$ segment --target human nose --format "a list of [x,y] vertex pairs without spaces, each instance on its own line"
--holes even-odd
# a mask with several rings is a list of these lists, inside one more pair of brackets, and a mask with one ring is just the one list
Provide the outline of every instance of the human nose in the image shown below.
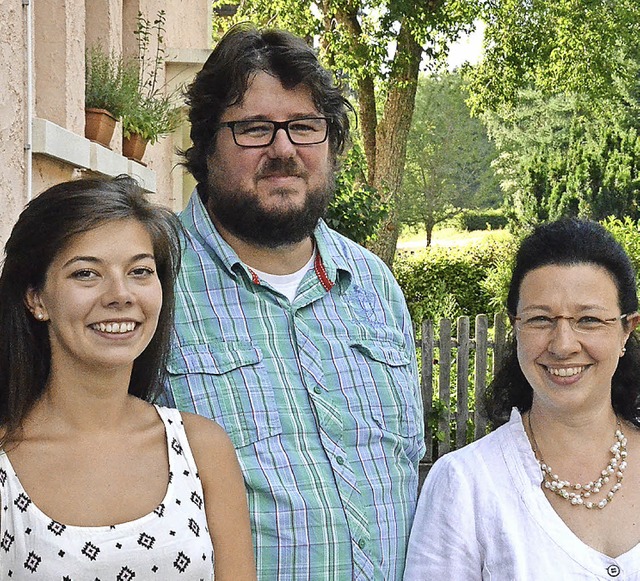
[[547,350],[552,353],[559,356],[564,356],[568,354],[575,353],[581,349],[581,345],[577,334],[572,325],[573,319],[565,317],[559,317],[555,319],[555,325],[549,332],[549,341]]
[[112,276],[107,281],[107,287],[103,296],[106,306],[117,307],[132,303],[133,297],[128,280],[122,276]]
[[271,144],[269,147],[269,151],[273,153],[275,157],[292,157],[296,151],[296,146],[292,143],[287,130],[283,125],[274,129],[275,133]]

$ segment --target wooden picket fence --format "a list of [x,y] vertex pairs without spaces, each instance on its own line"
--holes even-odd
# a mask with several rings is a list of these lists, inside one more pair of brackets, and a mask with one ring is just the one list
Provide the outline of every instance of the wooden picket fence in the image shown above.
[[[434,337],[434,323],[430,320],[423,320],[421,327],[421,339],[417,342],[421,351],[421,386],[424,405],[425,435],[427,451],[421,463],[421,472],[423,477],[436,459],[452,449],[457,449],[487,433],[488,419],[482,404],[487,384],[488,373],[492,375],[503,356],[506,336],[506,324],[504,315],[497,314],[493,318],[493,339],[489,337],[488,315],[476,315],[474,333],[471,337],[470,318],[465,316],[457,318],[455,330],[450,319],[440,319],[438,336]],[[467,435],[468,419],[473,419],[473,434]],[[440,402],[434,406],[434,392]],[[437,416],[437,428],[433,425]],[[451,398],[455,393],[455,403]]]

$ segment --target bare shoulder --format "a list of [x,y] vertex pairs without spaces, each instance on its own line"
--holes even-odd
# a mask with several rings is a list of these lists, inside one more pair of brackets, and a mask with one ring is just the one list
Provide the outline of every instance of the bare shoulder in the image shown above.
[[211,444],[212,440],[222,444],[230,441],[224,429],[216,422],[210,419],[200,415],[188,412],[180,412],[188,438],[193,445],[201,441],[207,444]]
[[201,463],[208,464],[212,462],[223,460],[231,454],[235,461],[235,451],[232,443],[225,431],[219,424],[212,420],[199,415],[187,412],[181,412],[186,434],[194,457],[199,467]]
[[220,508],[212,508],[218,499],[224,498],[230,491],[244,489],[242,475],[235,449],[230,439],[222,427],[210,419],[190,413],[181,412],[187,437],[198,471],[208,503],[209,508],[217,512]]
[[221,426],[212,420],[197,415],[182,412],[183,422],[203,488],[207,520],[216,558],[215,567],[215,579],[256,581],[256,572],[249,515],[243,477],[233,444]]

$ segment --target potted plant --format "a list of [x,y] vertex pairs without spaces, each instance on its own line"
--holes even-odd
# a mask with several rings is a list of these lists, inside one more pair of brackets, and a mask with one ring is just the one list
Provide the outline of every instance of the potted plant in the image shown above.
[[[165,11],[159,11],[157,18],[152,23],[139,12],[135,34],[138,42],[138,58],[134,61],[135,67],[125,69],[125,85],[129,86],[126,92],[135,95],[128,101],[122,116],[123,138],[123,155],[141,162],[147,143],[156,143],[159,138],[172,132],[181,124],[181,111],[176,102],[176,92],[167,94],[161,85],[159,75],[164,66],[165,60],[164,37]],[[150,57],[150,46],[153,37],[155,37],[155,53]]]
[[155,96],[140,99],[134,106],[125,112],[122,119],[123,129],[123,155],[140,161],[144,153],[147,143],[155,143],[161,137],[172,132],[179,126],[181,119],[180,111],[173,103],[169,96]]
[[126,78],[127,74],[125,66],[122,59],[108,53],[99,46],[95,46],[87,51],[85,73],[85,136],[89,139],[108,147],[112,137],[116,122],[120,118],[131,99],[131,94],[127,94]]

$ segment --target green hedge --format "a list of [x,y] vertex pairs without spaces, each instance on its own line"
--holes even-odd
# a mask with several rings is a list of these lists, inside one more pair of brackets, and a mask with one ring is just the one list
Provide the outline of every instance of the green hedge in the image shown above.
[[507,225],[508,220],[501,209],[485,209],[483,210],[465,210],[454,219],[455,226],[459,229],[468,231],[504,229]]
[[491,313],[496,310],[492,303],[493,295],[491,287],[485,287],[485,281],[493,271],[511,260],[513,243],[508,239],[506,241],[490,240],[471,247],[432,247],[417,257],[402,255],[397,258],[394,264],[394,273],[405,295],[413,321],[417,324],[425,318],[455,317],[465,315],[472,317],[482,313]]
[[640,273],[640,220],[637,222],[627,216],[622,219],[610,217],[600,222],[614,237],[622,246],[629,256],[632,263],[636,271],[636,278]]
[[[472,318],[481,313],[489,314],[504,310],[513,260],[521,236],[527,233],[523,232],[518,236],[501,239],[491,239],[475,246],[453,247],[432,247],[418,255],[400,254],[394,262],[394,273],[405,295],[413,321],[417,325],[426,317],[436,321],[443,317],[453,318],[464,315]],[[621,219],[611,217],[601,222],[621,244],[629,255],[637,274],[640,273],[640,223],[627,217]]]

